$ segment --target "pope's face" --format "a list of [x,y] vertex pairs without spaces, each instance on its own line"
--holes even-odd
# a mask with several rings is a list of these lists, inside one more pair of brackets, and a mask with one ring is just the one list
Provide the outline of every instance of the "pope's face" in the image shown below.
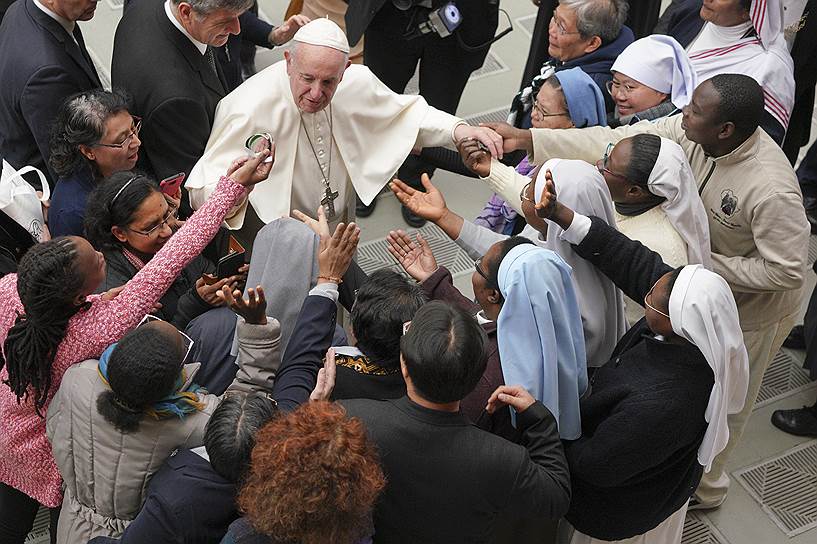
[[294,101],[300,110],[307,113],[314,113],[322,110],[329,105],[342,79],[344,71],[350,64],[345,54],[340,51],[327,47],[298,43],[292,52],[285,52],[287,72]]

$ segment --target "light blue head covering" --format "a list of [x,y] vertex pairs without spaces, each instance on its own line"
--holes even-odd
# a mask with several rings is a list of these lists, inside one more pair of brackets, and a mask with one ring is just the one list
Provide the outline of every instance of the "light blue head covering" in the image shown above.
[[572,121],[576,128],[580,128],[596,126],[603,126],[607,124],[607,119],[603,95],[598,86],[582,69],[577,67],[556,72],[555,76],[561,85]]
[[579,399],[587,388],[586,356],[581,316],[571,277],[571,268],[554,252],[529,244],[514,247],[501,262],[498,273],[499,289],[505,300],[497,321],[498,342],[501,364],[505,383],[509,385],[522,385],[551,411],[557,422],[561,439],[578,439],[581,434]]

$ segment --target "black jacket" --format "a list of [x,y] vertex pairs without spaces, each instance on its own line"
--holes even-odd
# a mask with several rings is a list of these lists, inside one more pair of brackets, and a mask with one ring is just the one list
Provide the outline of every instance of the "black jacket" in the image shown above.
[[375,508],[375,542],[401,543],[475,543],[491,541],[500,516],[505,513],[556,520],[565,513],[569,502],[569,474],[555,420],[545,406],[537,402],[516,418],[524,446],[516,444],[472,426],[462,414],[436,411],[425,408],[404,397],[396,400],[379,401],[366,399],[340,401],[349,416],[361,419],[379,451],[381,463],[388,483]]
[[[183,270],[159,301],[163,306],[154,314],[164,320],[170,322],[180,330],[184,330],[192,319],[213,308],[199,296],[195,288],[196,281],[204,272],[211,273],[216,269],[205,257],[199,255]],[[97,289],[97,293],[101,293],[127,283],[137,272],[136,267],[118,250],[107,250],[103,252],[106,262],[106,278]]]
[[[44,171],[52,188],[57,178],[47,167],[50,151],[49,142],[52,125],[62,104],[67,97],[76,93],[101,87],[99,78],[85,47],[79,25],[75,27],[74,36],[79,46],[61,25],[42,11],[30,0],[19,0],[9,7],[0,26],[0,117],[0,156],[17,169],[30,164]],[[39,177],[25,178],[39,189]]]
[[[619,540],[648,532],[680,508],[695,491],[704,469],[697,461],[697,452],[707,427],[704,417],[713,383],[712,371],[700,350],[690,343],[675,344],[656,339],[643,317],[620,340],[607,364],[597,370],[592,378],[590,394],[581,400],[582,438],[564,444],[571,473],[573,497],[567,519],[582,533],[602,540]],[[587,236],[574,250],[604,272],[631,300],[642,301],[656,280],[670,270],[658,254],[620,233],[596,217]]]
[[125,11],[115,33],[112,63],[112,85],[126,89],[133,97],[134,105],[132,113],[143,118],[141,141],[140,166],[161,179],[182,171],[188,174],[204,151],[211,129],[217,104],[228,92],[228,84],[218,61],[218,77],[211,68],[206,57],[171,23],[165,12],[163,0],[140,0],[131,3]]

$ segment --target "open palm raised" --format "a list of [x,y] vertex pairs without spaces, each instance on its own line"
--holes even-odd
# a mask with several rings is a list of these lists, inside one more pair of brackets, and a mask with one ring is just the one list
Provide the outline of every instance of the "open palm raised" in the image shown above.
[[421,179],[422,184],[426,191],[424,192],[412,188],[396,178],[392,180],[390,187],[392,191],[403,205],[415,214],[425,219],[436,223],[445,216],[448,210],[445,200],[442,194],[431,182],[427,174],[422,174]]
[[416,236],[416,244],[412,241],[408,234],[402,230],[390,231],[387,238],[388,250],[395,258],[402,267],[411,277],[420,282],[424,281],[436,271],[438,267],[436,260],[428,243],[418,232]]

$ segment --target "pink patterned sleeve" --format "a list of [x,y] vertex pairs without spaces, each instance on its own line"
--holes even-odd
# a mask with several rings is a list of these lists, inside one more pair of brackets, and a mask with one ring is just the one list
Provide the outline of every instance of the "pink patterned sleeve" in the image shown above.
[[[202,207],[190,217],[179,231],[174,234],[160,251],[130,280],[116,297],[110,301],[96,300],[89,312],[87,325],[94,330],[92,342],[103,348],[120,338],[143,318],[163,295],[181,272],[205,247],[215,235],[228,212],[246,193],[245,188],[228,177],[221,177],[215,190]],[[95,347],[87,346],[95,351]]]

